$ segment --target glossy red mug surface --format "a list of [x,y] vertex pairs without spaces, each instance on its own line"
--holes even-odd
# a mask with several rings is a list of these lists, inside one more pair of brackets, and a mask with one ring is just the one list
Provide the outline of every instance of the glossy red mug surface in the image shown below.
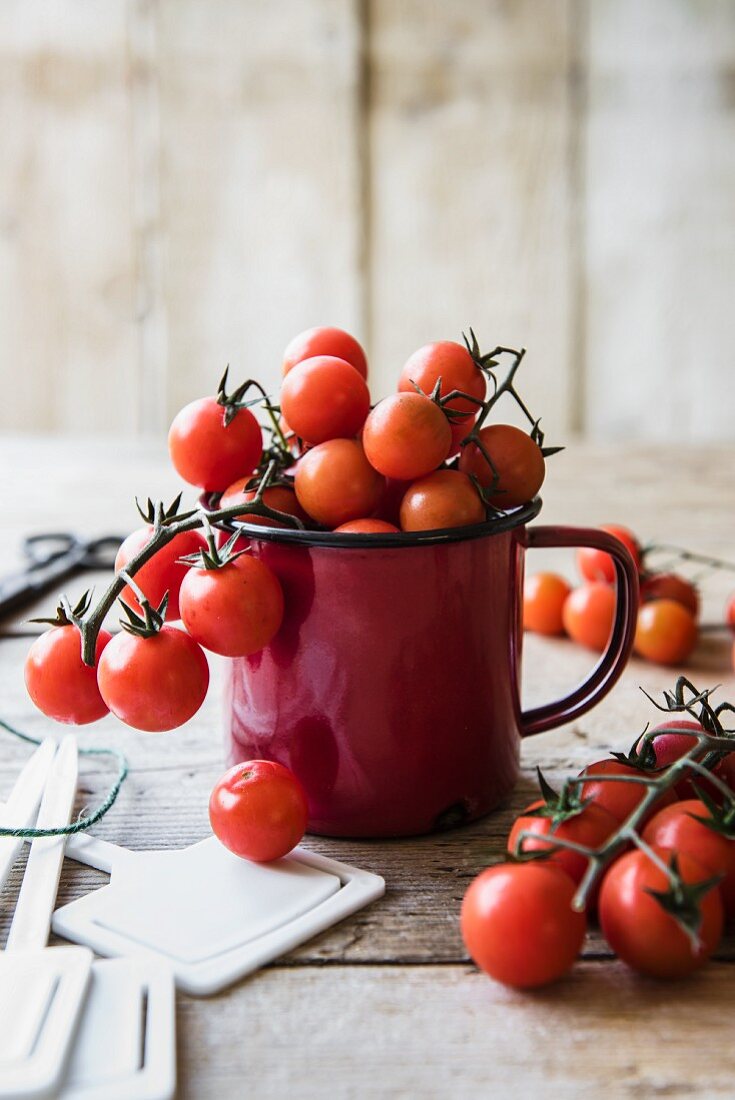
[[[626,547],[602,530],[525,525],[541,507],[538,500],[502,520],[446,532],[373,536],[268,530],[244,525],[254,552],[273,569],[283,584],[286,611],[283,625],[272,643],[261,653],[229,662],[225,708],[229,762],[258,758],[274,759],[291,768],[303,783],[309,799],[309,832],[335,836],[385,837],[426,833],[476,819],[494,808],[511,791],[518,774],[520,738],[566,723],[591,708],[617,681],[632,647],[637,601],[637,572]],[[566,697],[524,713],[519,696],[522,637],[522,594],[525,551],[529,548],[580,545],[602,549],[614,555],[617,579],[617,610],[609,644],[589,677]]]

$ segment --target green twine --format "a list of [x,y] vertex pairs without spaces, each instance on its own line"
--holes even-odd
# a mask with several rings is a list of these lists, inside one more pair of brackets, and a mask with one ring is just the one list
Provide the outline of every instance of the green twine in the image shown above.
[[[128,774],[128,765],[126,757],[118,748],[88,747],[78,749],[80,755],[91,756],[105,756],[114,757],[118,764],[118,774],[105,799],[92,814],[79,817],[76,822],[57,828],[41,829],[0,827],[0,837],[8,837],[28,839],[76,834],[88,829],[102,818],[112,807]],[[0,727],[27,743],[40,745],[43,740],[22,732],[0,717]]]

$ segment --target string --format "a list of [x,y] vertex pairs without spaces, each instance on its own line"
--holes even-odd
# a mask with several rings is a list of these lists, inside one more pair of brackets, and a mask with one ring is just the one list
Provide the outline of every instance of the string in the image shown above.
[[[86,830],[99,821],[112,807],[128,774],[128,762],[121,750],[113,747],[79,747],[79,754],[86,756],[105,756],[112,757],[118,762],[118,774],[105,799],[92,813],[80,817],[74,822],[65,826],[45,829],[0,827],[0,837],[8,837],[28,839],[75,834]],[[0,727],[25,742],[39,746],[43,741],[21,731],[0,717]]]

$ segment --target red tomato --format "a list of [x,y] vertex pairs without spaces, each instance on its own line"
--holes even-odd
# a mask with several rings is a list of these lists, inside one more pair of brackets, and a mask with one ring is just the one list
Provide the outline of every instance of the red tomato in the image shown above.
[[[674,732],[673,727],[678,731],[693,730],[701,732],[702,726],[697,722],[679,718],[676,714],[672,714],[670,720],[653,728],[652,733],[656,734],[649,743],[653,755],[649,766],[658,769],[665,768],[690,751],[695,745],[695,739],[683,732]],[[696,797],[691,778],[684,778],[674,786],[674,790],[678,799],[686,799]],[[694,781],[701,785],[707,785],[707,779],[695,776]],[[641,738],[635,748],[642,752],[643,739]],[[657,734],[660,729],[668,731]]]
[[180,595],[181,618],[190,636],[206,649],[227,657],[242,657],[258,652],[269,644],[281,626],[284,610],[284,598],[280,582],[271,569],[258,559],[248,554],[241,554],[219,568],[211,569],[192,568],[184,579]]
[[173,626],[163,626],[158,634],[148,637],[141,637],[122,631],[107,644],[99,660],[97,675],[100,693],[110,710],[121,720],[134,728],[149,732],[163,732],[179,726],[190,719],[201,706],[208,688],[209,672],[206,658],[201,648],[190,636]]
[[640,587],[640,598],[642,603],[660,599],[670,599],[681,604],[696,619],[699,613],[699,594],[697,588],[689,581],[673,573],[650,575],[643,580]]
[[[50,628],[33,642],[25,661],[24,672],[27,691],[34,704],[46,715],[58,722],[81,725],[96,721],[108,713],[108,707],[99,692],[96,668],[85,665],[82,660],[82,646],[80,630],[74,625],[69,623]],[[100,629],[96,644],[95,661],[99,662],[100,656],[111,639],[110,633]]]
[[712,875],[724,875],[719,887],[726,915],[730,917],[735,916],[735,844],[732,833],[728,836],[703,822],[713,818],[706,805],[698,799],[693,798],[670,805],[659,811],[647,824],[642,835],[648,844],[692,856]]
[[291,771],[278,763],[264,760],[255,760],[236,765],[224,774],[213,788],[209,803],[209,815],[213,831],[222,844],[239,857],[258,862],[268,862],[282,858],[300,842],[306,830],[308,815],[307,799],[301,784]]
[[686,660],[696,644],[698,632],[696,621],[690,612],[679,603],[670,599],[656,599],[639,608],[634,643],[635,652],[646,659],[659,664],[669,665],[680,664]]
[[365,518],[350,521],[341,525],[335,529],[336,532],[353,533],[398,533],[400,529],[387,521],[375,518]]
[[346,439],[334,439],[316,446],[306,453],[298,462],[295,475],[295,489],[300,506],[317,522],[332,529],[349,521],[370,515],[377,507],[383,488],[383,479],[368,462],[360,442]]
[[400,523],[403,531],[420,531],[459,527],[482,523],[486,517],[486,509],[475,486],[466,475],[456,470],[442,469],[434,472],[414,482],[404,494],[400,509]]
[[467,950],[477,965],[495,980],[517,988],[532,988],[546,984],[560,977],[571,968],[583,943],[586,930],[586,917],[570,907],[576,887],[569,876],[557,866],[545,861],[496,865],[482,872],[471,884],[464,897],[461,913],[461,932]]
[[176,415],[169,430],[168,445],[174,467],[184,480],[209,492],[221,492],[237,478],[249,476],[257,466],[262,454],[262,432],[257,420],[249,409],[243,408],[226,424],[226,409],[212,396],[188,404]]
[[[398,386],[399,392],[415,392],[415,385],[425,394],[431,394],[437,382],[441,379],[440,396],[444,396],[457,389],[483,402],[486,392],[486,377],[477,366],[466,348],[454,341],[442,341],[421,347],[409,357],[401,373]],[[466,413],[468,418],[474,416],[480,407],[474,402],[458,397],[449,402],[446,407],[454,411]],[[465,422],[465,435],[470,426]]]
[[576,642],[586,647],[600,652],[605,648],[611,633],[615,616],[616,600],[615,589],[602,582],[589,582],[572,591],[564,603],[562,611],[563,626],[569,636]]
[[[274,485],[265,489],[263,496],[263,503],[274,510],[289,515],[295,516],[304,523],[308,518],[298,502],[293,488],[288,486]],[[246,504],[252,501],[256,495],[257,489],[246,490],[244,486],[245,482],[241,478],[232,484],[223,495],[219,506],[224,509],[242,503]],[[285,527],[286,523],[267,517],[245,513],[237,518],[253,525],[275,527]]]
[[300,333],[288,345],[284,354],[282,372],[284,376],[298,363],[317,356],[328,356],[338,358],[347,362],[357,370],[363,378],[367,378],[368,368],[364,350],[355,338],[339,328],[329,327],[315,327]]
[[546,840],[526,838],[521,842],[519,838],[522,831],[530,831],[538,836],[570,841],[592,849],[600,847],[618,827],[618,821],[606,810],[593,802],[574,815],[562,820],[555,829],[551,818],[532,815],[528,812],[543,807],[546,803],[541,800],[532,803],[514,823],[508,839],[507,850],[511,853],[524,853],[541,850],[551,850],[553,854],[549,857],[549,861],[558,864],[576,884],[580,883],[587,869],[589,860],[579,853],[563,848],[553,849],[553,844]]
[[497,484],[493,490],[494,472],[483,453],[473,441],[462,449],[459,462],[460,471],[475,477],[484,488],[493,491],[488,500],[495,506],[504,509],[512,508],[534,499],[542,484],[545,476],[545,462],[540,448],[529,434],[511,425],[495,424],[481,429],[479,435],[480,444],[491,459],[499,476]]
[[[616,576],[614,562],[611,555],[606,552],[588,547],[580,547],[577,552],[577,563],[581,576],[587,581],[600,581],[610,584],[614,584]],[[641,548],[636,536],[627,528],[616,525],[602,525],[599,529],[616,537],[630,552],[635,562],[637,568],[640,568],[641,556]]]
[[[687,975],[700,967],[713,952],[721,937],[723,925],[723,909],[719,890],[711,889],[701,901],[702,922],[699,947],[695,948],[687,934],[649,891],[665,892],[669,886],[668,876],[641,850],[633,850],[616,860],[603,878],[598,907],[601,928],[611,948],[628,965],[641,973],[659,978],[676,978]],[[700,863],[687,854],[679,856],[679,871],[685,883],[694,884],[705,881],[710,874]],[[655,853],[668,864],[672,853],[664,848],[655,848]]]
[[735,631],[735,593],[733,593],[728,600],[725,610],[725,623]]
[[356,435],[364,423],[370,409],[370,400],[368,388],[363,377],[347,361],[331,356],[318,356],[299,363],[284,378],[281,391],[281,408],[290,426],[297,436],[313,445],[337,438],[348,438]]
[[[605,780],[603,776],[624,776],[645,777],[646,772],[615,759],[608,759],[595,762],[581,771],[580,776],[590,777],[588,781],[581,785],[580,797],[582,801],[589,799],[606,810],[620,823],[624,822],[647,794],[648,788],[642,783],[611,780]],[[670,790],[665,790],[660,796],[652,813],[663,806],[675,801],[675,794]]]
[[387,477],[410,481],[424,476],[434,470],[447,458],[452,440],[452,434],[449,421],[438,405],[427,397],[417,393],[399,393],[389,396],[377,404],[366,420],[362,437],[366,455],[374,468]]
[[564,633],[563,614],[563,607],[571,591],[570,584],[562,577],[552,573],[540,573],[526,578],[524,586],[523,611],[523,628],[546,636],[556,636]]
[[[153,607],[157,607],[168,590],[169,596],[165,619],[171,621],[179,619],[179,590],[189,567],[178,560],[202,549],[206,544],[200,532],[195,530],[176,535],[171,541],[160,548],[134,575],[134,580],[140,587]],[[115,571],[119,573],[149,542],[154,528],[147,525],[132,532],[121,544],[115,559]],[[130,587],[126,586],[119,597],[137,613],[141,613],[140,603]]]

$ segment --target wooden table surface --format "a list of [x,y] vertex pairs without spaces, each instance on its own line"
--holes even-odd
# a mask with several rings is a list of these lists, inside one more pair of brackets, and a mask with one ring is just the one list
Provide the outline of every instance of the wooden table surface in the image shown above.
[[[732,1096],[735,1055],[732,1039],[735,979],[733,940],[724,942],[715,960],[690,981],[666,984],[640,979],[614,960],[598,933],[591,930],[582,959],[564,981],[543,991],[523,995],[492,983],[470,965],[457,930],[460,900],[473,875],[500,856],[513,813],[529,800],[537,763],[555,780],[578,769],[609,748],[627,748],[653,712],[638,686],[656,694],[673,683],[678,671],[632,661],[618,686],[592,713],[565,727],[523,744],[523,777],[510,803],[478,824],[438,836],[389,843],[306,838],[310,848],[380,873],[388,884],[385,898],[218,997],[200,1000],[178,995],[179,1096],[200,1100],[231,1095],[255,1097],[471,1096],[560,1097]],[[627,522],[645,539],[681,543],[693,549],[735,557],[735,450],[614,448],[576,444],[550,462],[543,521],[585,524]],[[136,524],[133,495],[171,497],[178,490],[160,442],[73,442],[57,439],[5,439],[0,444],[4,536],[0,550],[1,572],[16,566],[22,534],[68,527],[89,534],[124,532]],[[183,846],[206,835],[208,791],[223,769],[217,678],[221,668],[213,661],[214,687],[200,713],[183,729],[157,737],[128,731],[112,717],[80,733],[80,744],[122,745],[131,763],[131,775],[110,815],[95,829],[98,835],[134,848]],[[568,642],[527,638],[523,696],[532,704],[559,694],[587,670],[592,658]],[[35,735],[51,728],[25,697],[21,670],[32,626],[6,622],[0,642],[0,715]],[[717,698],[735,698],[727,637],[714,632],[705,636],[686,671],[700,686],[722,684]],[[65,903],[106,881],[98,872],[67,863],[58,898]],[[0,795],[5,796],[28,749],[0,735]],[[103,767],[83,762],[79,806],[96,804],[112,777]],[[704,618],[716,619],[735,580],[721,574],[705,581]],[[573,575],[573,555],[557,551],[533,556],[528,569],[557,568]],[[3,937],[21,874],[17,868],[0,905]]]

